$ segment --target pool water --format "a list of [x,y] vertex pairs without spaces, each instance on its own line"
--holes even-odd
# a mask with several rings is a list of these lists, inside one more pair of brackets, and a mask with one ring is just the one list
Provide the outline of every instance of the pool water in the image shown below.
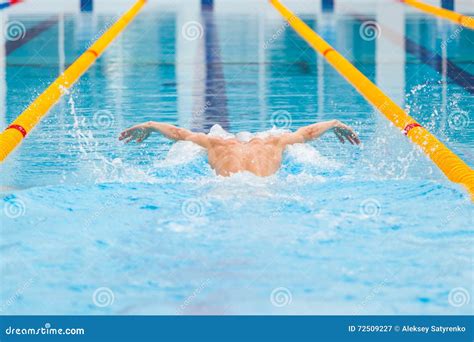
[[[465,189],[448,181],[432,162],[375,110],[269,8],[261,13],[241,14],[230,11],[204,11],[197,16],[197,37],[185,30],[188,23],[180,11],[151,9],[142,12],[1,167],[3,207],[0,224],[0,308],[2,314],[473,314],[473,234],[474,208]],[[348,14],[306,12],[300,16],[388,94],[464,160],[474,167],[473,86],[437,70],[439,63],[451,63],[464,79],[474,74],[472,48],[473,32],[419,13],[405,17],[405,37],[397,36],[398,41],[410,39],[411,52],[396,44],[384,55],[377,39],[367,40],[360,34],[361,18]],[[141,144],[124,145],[116,139],[121,130],[147,120],[167,122],[207,133],[211,128],[215,134],[293,130],[307,124],[336,118],[354,127],[364,143],[359,147],[339,143],[331,133],[309,144],[289,147],[280,172],[264,179],[245,173],[226,178],[216,176],[207,163],[204,150],[188,142],[172,143],[157,134]],[[56,23],[5,57],[3,129],[117,17],[116,15],[83,13],[71,15],[17,15],[8,20],[20,20],[28,29],[53,16]],[[386,73],[395,76],[388,83],[379,84]],[[66,43],[58,50],[61,35]],[[87,25],[93,15],[94,28]]]

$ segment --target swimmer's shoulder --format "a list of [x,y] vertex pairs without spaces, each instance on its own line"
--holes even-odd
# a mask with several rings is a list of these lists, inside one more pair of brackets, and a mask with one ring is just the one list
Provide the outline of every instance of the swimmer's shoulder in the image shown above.
[[209,139],[210,144],[214,147],[219,146],[221,146],[234,145],[239,143],[237,139],[233,138],[225,138],[217,136],[210,136]]
[[265,143],[272,145],[279,145],[282,137],[281,135],[272,135],[264,138]]

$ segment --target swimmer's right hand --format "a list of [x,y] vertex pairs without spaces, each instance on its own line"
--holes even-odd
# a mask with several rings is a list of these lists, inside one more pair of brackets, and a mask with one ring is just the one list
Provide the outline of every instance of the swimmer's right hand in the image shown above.
[[335,134],[342,144],[343,143],[345,142],[345,139],[354,145],[358,145],[360,144],[360,140],[358,136],[352,128],[348,126],[337,120],[334,120],[334,126],[333,130]]
[[130,141],[134,140],[138,143],[140,143],[146,139],[148,138],[152,131],[151,127],[150,127],[149,123],[143,123],[131,127],[125,130],[120,134],[119,139],[120,140],[125,140],[125,143],[129,143]]

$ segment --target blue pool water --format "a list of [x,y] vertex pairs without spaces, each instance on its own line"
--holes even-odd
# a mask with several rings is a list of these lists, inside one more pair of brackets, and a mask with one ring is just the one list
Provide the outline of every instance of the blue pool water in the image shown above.
[[[474,208],[463,188],[448,181],[416,147],[378,113],[271,10],[263,14],[203,13],[198,17],[202,30],[197,38],[183,38],[183,17],[174,11],[144,10],[1,167],[2,204],[0,232],[1,314],[473,314],[473,234]],[[416,118],[469,164],[474,167],[473,85],[447,75],[446,62],[465,79],[474,73],[472,54],[474,32],[419,14],[406,16],[405,37],[396,34],[390,53],[378,54],[379,40],[366,40],[360,34],[361,20],[358,16],[326,13],[301,17]],[[312,122],[336,118],[356,128],[363,142],[361,147],[342,145],[330,134],[306,146],[294,146],[287,151],[281,172],[265,179],[242,173],[228,178],[216,177],[207,164],[205,153],[191,143],[172,144],[156,134],[143,144],[122,145],[116,138],[122,129],[147,120],[164,121],[207,133],[212,126],[234,132],[262,132],[277,128],[293,130]],[[43,32],[7,55],[4,84],[5,98],[3,130],[51,81],[89,45],[91,40],[115,19],[115,15],[95,15],[93,29],[88,26],[91,14],[67,15]],[[17,16],[28,30],[52,16]],[[383,73],[400,76],[396,69],[400,64],[405,77],[388,80]],[[60,31],[64,33],[64,48],[58,51]],[[409,38],[410,53],[399,42]],[[442,49],[443,42],[457,32]]]

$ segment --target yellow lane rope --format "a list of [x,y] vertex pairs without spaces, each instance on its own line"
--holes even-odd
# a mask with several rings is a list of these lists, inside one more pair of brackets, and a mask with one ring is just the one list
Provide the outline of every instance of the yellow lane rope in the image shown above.
[[416,8],[424,12],[446,19],[468,28],[474,29],[474,18],[469,16],[463,15],[459,13],[449,10],[427,4],[420,1],[412,0],[398,0],[401,2]]
[[125,13],[104,33],[79,57],[40,95],[0,134],[0,161],[2,161],[17,147],[24,138],[39,122],[48,112],[51,108],[61,97],[90,67],[109,45],[118,35],[135,17],[147,0],[139,0]]
[[311,47],[324,56],[329,63],[353,86],[373,105],[389,120],[423,150],[451,181],[464,185],[470,194],[474,202],[474,171],[462,160],[427,130],[420,125],[401,108],[387,96],[373,83],[330,45],[287,8],[277,0],[270,0],[270,2],[288,22],[293,28]]

